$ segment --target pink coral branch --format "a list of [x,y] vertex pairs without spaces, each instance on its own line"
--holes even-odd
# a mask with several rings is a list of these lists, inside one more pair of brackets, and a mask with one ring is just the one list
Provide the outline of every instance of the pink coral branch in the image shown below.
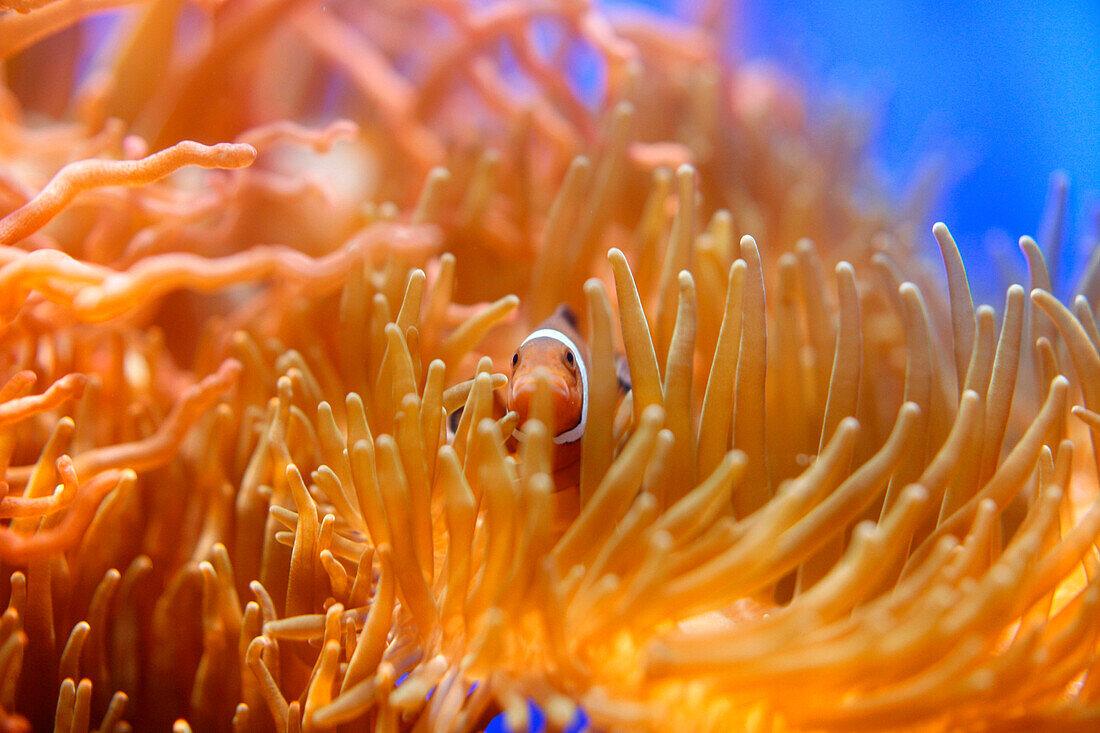
[[78,494],[78,481],[70,456],[63,455],[56,461],[56,467],[62,479],[62,491],[58,494],[45,497],[28,498],[15,496],[6,496],[0,499],[0,518],[33,517],[39,517],[54,513],[66,508],[74,502]]
[[55,0],[27,13],[9,13],[0,17],[0,59],[7,59],[43,39],[79,22],[88,15],[124,6],[148,2],[148,0]]
[[79,489],[69,512],[55,527],[29,535],[25,535],[9,528],[0,528],[0,559],[8,563],[21,564],[34,557],[63,551],[75,544],[92,519],[100,503],[109,493],[122,485],[124,479],[131,484],[135,478],[133,471],[111,471],[95,476]]
[[[186,389],[155,433],[143,440],[91,449],[72,458],[74,469],[78,475],[94,475],[111,469],[122,468],[145,471],[161,466],[173,458],[187,433],[203,414],[213,406],[220,396],[234,384],[242,369],[241,362],[231,358],[223,361],[217,371]],[[19,466],[8,470],[7,477],[12,487],[25,485],[35,466]]]
[[37,250],[29,253],[9,248],[0,248],[0,262],[8,251],[13,252],[17,258],[0,268],[0,293],[4,294],[0,315],[10,322],[29,292],[35,290],[52,301],[71,306],[80,318],[91,323],[116,317],[169,291],[185,287],[208,291],[232,285],[271,277],[302,283],[313,289],[327,290],[338,285],[353,264],[379,252],[402,253],[415,257],[432,253],[439,244],[439,232],[434,226],[381,223],[366,228],[350,239],[342,249],[315,259],[290,247],[278,245],[262,245],[222,258],[209,258],[186,253],[166,253],[141,260],[128,270],[122,272],[81,261],[57,250]]
[[30,370],[23,370],[13,374],[0,390],[0,403],[4,403],[21,397],[26,394],[36,381],[37,378],[34,372]]
[[290,142],[309,147],[319,153],[327,152],[337,140],[356,138],[361,130],[355,122],[345,119],[338,119],[322,128],[309,128],[289,120],[281,120],[250,129],[242,133],[235,139],[236,143],[250,145],[260,152],[280,143]]
[[0,244],[11,244],[38,230],[57,214],[79,193],[90,188],[115,185],[142,186],[157,180],[186,165],[197,165],[207,168],[237,168],[249,165],[255,159],[256,150],[250,145],[224,143],[208,146],[191,141],[184,141],[137,161],[83,160],[65,165],[34,198],[0,220]]
[[74,463],[78,474],[94,474],[114,468],[127,468],[139,473],[164,465],[176,455],[179,445],[192,427],[236,381],[243,368],[238,360],[230,358],[223,361],[218,370],[185,390],[156,432],[144,440],[93,449],[74,458]]
[[0,426],[8,425],[24,419],[32,415],[50,410],[70,399],[81,396],[88,379],[82,374],[69,374],[57,380],[42,394],[10,400],[0,405]]
[[372,226],[352,239],[347,246],[322,257],[313,258],[289,247],[277,245],[253,247],[243,252],[220,258],[207,258],[185,253],[169,253],[141,260],[126,272],[112,274],[97,285],[85,288],[74,298],[72,304],[78,315],[86,321],[101,321],[120,315],[139,302],[145,302],[168,291],[184,287],[207,291],[235,284],[272,277],[305,284],[311,288],[324,290],[338,285],[354,263],[378,250],[387,249],[405,249],[426,254],[435,248],[438,239],[432,226],[384,224]]

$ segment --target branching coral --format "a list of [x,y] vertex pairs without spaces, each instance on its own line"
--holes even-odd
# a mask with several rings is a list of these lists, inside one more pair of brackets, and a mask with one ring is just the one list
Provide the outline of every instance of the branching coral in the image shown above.
[[[606,15],[588,3],[331,3],[146,3],[101,39],[87,75],[73,75],[68,121],[52,120],[34,89],[51,70],[40,39],[92,32],[84,16],[123,3],[22,2],[0,20],[7,85],[0,103],[1,284],[0,551],[9,603],[0,620],[0,721],[6,729],[102,730],[476,730],[500,713],[514,731],[533,725],[531,704],[556,728],[677,730],[1088,727],[1098,718],[1098,613],[1100,341],[1094,315],[1095,267],[1070,308],[1053,296],[1043,248],[1023,237],[1030,282],[1007,287],[999,333],[995,309],[974,304],[960,252],[945,225],[933,227],[947,282],[920,259],[925,239],[912,234],[917,201],[892,207],[860,173],[860,145],[842,127],[812,127],[798,91],[774,73],[722,63],[707,22],[670,28],[645,14]],[[540,387],[526,424],[499,408],[507,361],[524,335],[563,301],[582,313],[590,389],[577,486],[556,482],[548,389]],[[592,103],[574,75],[573,54],[596,58],[603,80]],[[619,400],[619,353],[628,365],[632,391]]]

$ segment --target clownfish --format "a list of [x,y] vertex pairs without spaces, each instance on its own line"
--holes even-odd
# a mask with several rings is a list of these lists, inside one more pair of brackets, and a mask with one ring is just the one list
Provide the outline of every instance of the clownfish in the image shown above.
[[[507,387],[507,410],[517,413],[520,427],[526,422],[537,388],[538,374],[545,374],[549,386],[553,425],[549,426],[555,443],[554,469],[556,482],[560,486],[571,481],[579,470],[580,446],[586,425],[589,401],[588,347],[578,330],[576,316],[568,305],[560,305],[550,317],[538,325],[520,344],[512,356],[512,374]],[[616,358],[616,368],[620,397],[629,392],[631,386],[625,359]]]
[[[511,360],[512,374],[508,384],[507,409],[518,414],[520,426],[528,419],[531,404],[537,390],[539,371],[546,376],[550,390],[553,424],[549,426],[554,436],[554,443],[560,445],[576,443],[583,435],[587,419],[588,393],[587,355],[582,350],[575,329],[562,327],[570,323],[567,316],[572,316],[564,306],[523,340],[513,355]],[[565,323],[554,323],[559,320]]]
[[[511,374],[504,394],[494,393],[497,413],[515,412],[517,429],[508,439],[513,450],[522,438],[522,427],[528,418],[537,389],[538,373],[547,376],[553,424],[549,426],[555,446],[553,465],[555,484],[559,489],[575,486],[579,476],[580,448],[587,421],[589,398],[588,345],[579,332],[576,316],[570,307],[563,304],[548,318],[537,326],[517,347],[511,358]],[[616,371],[620,399],[630,392],[631,384],[625,358],[620,355],[616,357]],[[448,417],[448,440],[456,433],[462,412],[461,407]]]

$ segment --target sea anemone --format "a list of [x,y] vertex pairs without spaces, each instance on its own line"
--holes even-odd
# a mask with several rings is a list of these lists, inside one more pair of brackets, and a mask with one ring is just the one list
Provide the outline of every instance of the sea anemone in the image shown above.
[[[1091,307],[1100,277],[1088,272],[1071,307],[1053,297],[1041,247],[1023,237],[1031,282],[1007,286],[1003,311],[974,305],[958,248],[944,224],[916,234],[917,206],[896,206],[863,171],[858,125],[812,118],[796,85],[776,71],[722,61],[717,2],[696,25],[596,8],[583,0],[382,2],[25,0],[0,16],[6,84],[0,97],[0,468],[0,560],[9,601],[0,621],[0,728],[62,730],[476,730],[502,714],[511,731],[534,727],[657,730],[1090,727],[1100,714],[1097,458],[1093,431],[1100,430],[1100,337]],[[590,389],[577,481],[557,480],[545,382],[525,423],[498,408],[513,349],[561,302],[581,313]],[[617,355],[629,365],[630,393],[619,395]],[[922,254],[935,241],[947,281]]]

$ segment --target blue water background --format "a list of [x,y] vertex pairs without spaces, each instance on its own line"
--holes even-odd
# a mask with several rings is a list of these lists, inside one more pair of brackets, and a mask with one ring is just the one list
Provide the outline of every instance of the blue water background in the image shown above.
[[[931,155],[939,155],[946,164],[946,186],[929,219],[946,221],[958,240],[969,269],[980,290],[987,263],[988,233],[999,229],[1013,245],[1021,234],[1038,236],[1051,173],[1064,170],[1070,181],[1066,244],[1056,286],[1066,296],[1087,255],[1081,240],[1096,233],[1100,179],[1100,0],[1041,2],[1022,0],[922,3],[893,0],[814,0],[734,3],[728,54],[739,60],[770,60],[805,84],[813,108],[821,112],[840,102],[866,109],[874,120],[871,153],[890,190],[900,198]],[[684,16],[694,12],[695,3],[663,0],[606,3],[638,4]]]

